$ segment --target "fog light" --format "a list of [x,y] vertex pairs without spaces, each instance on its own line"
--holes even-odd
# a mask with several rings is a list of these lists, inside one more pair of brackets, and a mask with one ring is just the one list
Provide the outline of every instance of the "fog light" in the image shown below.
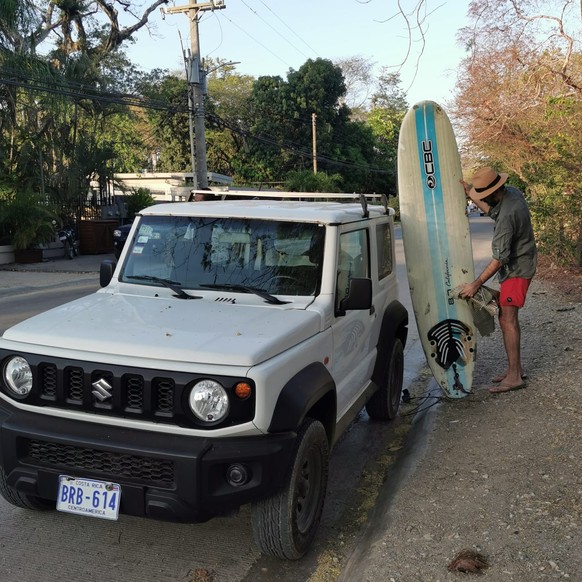
[[237,463],[229,466],[227,470],[227,480],[230,485],[234,487],[239,487],[245,485],[250,479],[251,474],[249,469],[245,466]]

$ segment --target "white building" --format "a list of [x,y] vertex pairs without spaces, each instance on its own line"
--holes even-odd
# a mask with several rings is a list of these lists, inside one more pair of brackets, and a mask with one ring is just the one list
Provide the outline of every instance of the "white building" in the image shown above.
[[[166,202],[183,201],[188,200],[188,197],[193,187],[193,176],[192,172],[172,172],[168,173],[158,172],[141,172],[137,173],[119,173],[115,174],[115,181],[128,193],[133,189],[144,188],[148,189],[153,197],[159,202]],[[218,186],[227,187],[232,184],[232,178],[224,175],[213,172],[207,172],[209,186]]]

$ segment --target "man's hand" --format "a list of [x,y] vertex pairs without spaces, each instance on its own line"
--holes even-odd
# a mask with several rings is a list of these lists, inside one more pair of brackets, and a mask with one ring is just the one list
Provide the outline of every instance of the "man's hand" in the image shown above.
[[459,291],[459,297],[464,298],[468,298],[473,297],[481,286],[481,283],[477,280],[467,284],[462,285]]
[[465,193],[465,194],[467,198],[471,198],[470,195],[471,186],[468,183],[461,179],[459,181],[463,186]]
[[459,181],[463,186],[465,193],[466,197],[474,202],[476,205],[483,213],[488,214],[489,210],[491,209],[490,205],[476,197],[471,196],[472,187],[468,183],[461,179]]

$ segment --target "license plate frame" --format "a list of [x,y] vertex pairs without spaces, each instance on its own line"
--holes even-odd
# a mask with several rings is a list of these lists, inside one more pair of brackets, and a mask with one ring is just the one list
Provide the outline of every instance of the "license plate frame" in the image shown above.
[[56,509],[62,512],[114,521],[118,519],[121,496],[121,486],[116,483],[85,478],[74,477],[67,475],[59,475],[59,482]]

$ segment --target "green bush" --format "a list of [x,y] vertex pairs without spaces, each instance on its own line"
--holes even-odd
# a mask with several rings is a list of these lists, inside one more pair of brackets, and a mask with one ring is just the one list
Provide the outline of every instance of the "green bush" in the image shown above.
[[140,188],[136,189],[132,189],[132,193],[124,198],[127,206],[128,215],[128,219],[133,220],[136,214],[138,213],[143,209],[155,204],[155,199],[151,194],[149,189],[145,188]]
[[341,186],[342,178],[339,174],[329,175],[323,172],[315,174],[310,170],[303,170],[288,173],[285,183],[285,190],[293,192],[308,192],[337,193],[341,192]]
[[55,239],[55,224],[57,220],[57,215],[45,197],[29,188],[17,191],[5,184],[0,189],[0,233],[5,241],[10,241],[16,250],[26,250],[41,244],[47,244]]

